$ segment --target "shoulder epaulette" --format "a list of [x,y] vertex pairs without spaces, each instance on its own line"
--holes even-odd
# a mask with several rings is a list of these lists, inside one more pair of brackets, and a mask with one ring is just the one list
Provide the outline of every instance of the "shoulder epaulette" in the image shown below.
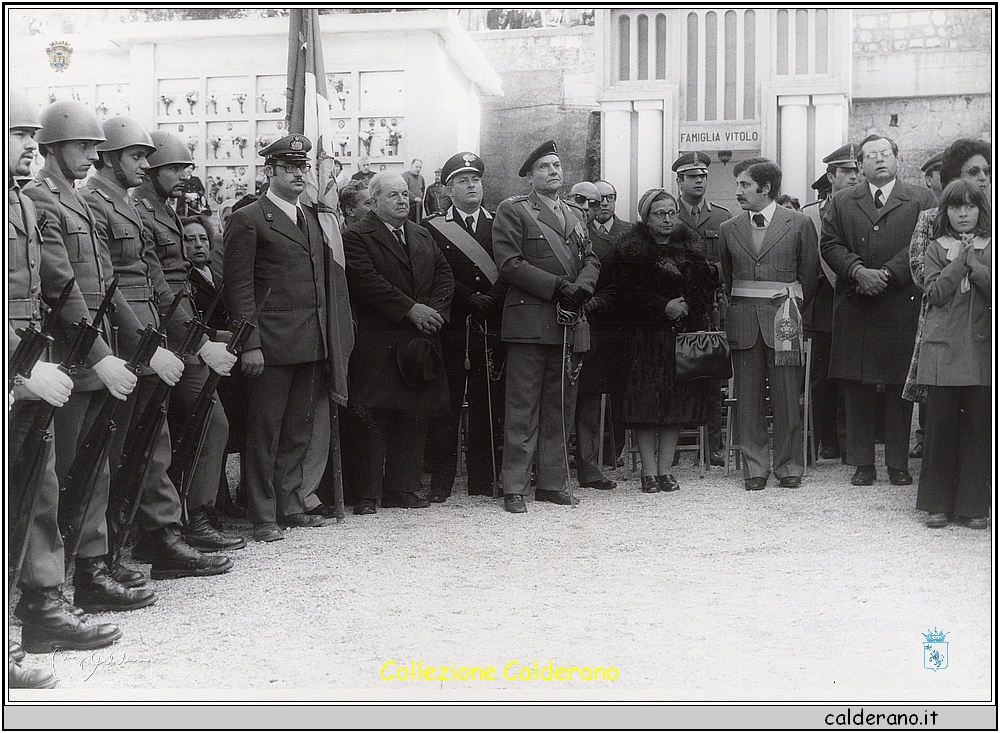
[[47,185],[52,193],[57,194],[59,193],[59,189],[55,181],[49,178],[45,178],[41,180],[43,180]]
[[714,202],[710,202],[713,208],[717,208],[724,212],[728,214],[731,213],[728,208],[718,204]]
[[528,194],[523,194],[521,195],[517,195],[509,197],[506,201],[513,203],[517,203],[528,199]]
[[94,187],[92,190],[103,198],[109,203],[113,203],[113,198],[106,192],[99,188]]
[[152,204],[146,198],[142,197],[134,197],[132,202],[138,203],[142,203],[145,208],[150,212],[154,212],[154,208]]

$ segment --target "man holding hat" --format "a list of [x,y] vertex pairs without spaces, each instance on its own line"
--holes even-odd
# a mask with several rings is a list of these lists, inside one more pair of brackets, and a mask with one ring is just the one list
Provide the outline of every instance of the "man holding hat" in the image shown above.
[[[677,175],[676,180],[679,193],[679,209],[677,219],[699,234],[704,241],[705,253],[710,263],[718,265],[721,257],[720,240],[720,228],[722,223],[731,217],[729,210],[722,206],[705,200],[709,167],[711,160],[707,152],[691,151],[681,155],[672,163],[672,169]],[[723,465],[721,420],[722,408],[721,383],[717,383],[717,388],[713,390],[713,397],[707,428],[711,465]],[[725,307],[720,307],[720,313],[725,314]]]
[[926,160],[921,166],[921,170],[924,174],[924,181],[927,188],[931,190],[936,200],[940,198],[943,188],[941,184],[941,172],[944,159],[945,151],[940,151]]
[[504,200],[497,209],[493,231],[494,253],[501,277],[511,286],[504,303],[502,338],[508,346],[503,475],[506,511],[514,513],[526,512],[524,497],[529,491],[532,464],[537,455],[537,500],[566,505],[573,504],[573,496],[567,489],[566,440],[573,424],[577,388],[576,375],[565,373],[572,354],[575,364],[589,347],[589,336],[583,308],[596,286],[601,265],[591,246],[587,230],[557,194],[564,180],[555,141],[547,141],[531,152],[518,173],[529,180],[530,193]]
[[[802,315],[806,337],[812,340],[811,390],[812,398],[812,412],[819,445],[819,454],[824,459],[839,458],[846,449],[846,441],[842,446],[841,435],[846,436],[845,418],[842,410],[838,410],[839,392],[836,381],[828,377],[833,325],[834,290],[837,276],[820,256],[820,270],[815,298]],[[826,190],[830,196],[857,183],[859,176],[855,144],[848,143],[824,158],[827,168],[823,176],[813,184],[814,190]],[[822,233],[822,216],[830,198],[823,198],[818,201],[807,205],[802,210],[813,222],[818,238]]]
[[409,196],[407,184],[399,174],[384,172],[375,175],[369,187],[373,209],[344,235],[347,276],[357,334],[349,365],[349,409],[360,418],[364,451],[352,483],[361,495],[354,508],[355,515],[374,514],[379,497],[383,508],[427,508],[430,502],[418,494],[428,420],[447,414],[449,398],[439,333],[449,319],[454,283],[449,264],[426,229],[408,220]]
[[491,496],[499,464],[496,436],[500,434],[503,403],[502,383],[498,378],[504,359],[500,330],[503,298],[507,288],[501,281],[493,257],[492,232],[493,216],[482,207],[484,161],[472,152],[459,152],[445,162],[440,177],[453,203],[445,212],[431,216],[422,222],[448,261],[455,281],[450,320],[441,329],[441,342],[449,386],[451,409],[448,415],[434,421],[430,427],[426,462],[431,468],[430,502],[442,502],[450,495],[457,468],[457,434],[464,394],[469,405],[467,453],[468,494]]
[[315,210],[297,201],[305,189],[312,143],[304,136],[296,133],[283,137],[262,150],[269,187],[262,197],[233,213],[224,236],[224,273],[226,308],[232,319],[251,318],[264,302],[254,330],[241,357],[243,374],[247,376],[248,405],[246,447],[242,462],[248,494],[248,517],[255,523],[254,539],[267,542],[284,539],[280,526],[320,527],[332,520],[308,512],[320,506],[319,498],[304,489],[300,467],[309,446],[315,412],[327,407],[325,367],[328,339],[326,291],[327,249]]

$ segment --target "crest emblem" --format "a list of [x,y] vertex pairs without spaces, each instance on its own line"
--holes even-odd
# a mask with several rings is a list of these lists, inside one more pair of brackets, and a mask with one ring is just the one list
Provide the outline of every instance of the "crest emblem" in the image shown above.
[[289,143],[289,148],[293,151],[302,151],[304,148],[304,144],[301,138],[297,136],[293,136]]
[[46,51],[51,67],[58,72],[63,72],[69,65],[73,49],[67,42],[51,42],[47,48]]
[[476,159],[475,155],[471,153],[466,153],[463,157],[464,163],[469,166],[473,165]]
[[948,644],[945,640],[946,635],[951,632],[938,631],[935,626],[934,630],[922,633],[924,637],[923,648],[924,668],[933,671],[939,671],[948,668]]
[[777,339],[785,341],[791,341],[799,336],[799,326],[792,318],[782,318],[776,323],[775,334]]

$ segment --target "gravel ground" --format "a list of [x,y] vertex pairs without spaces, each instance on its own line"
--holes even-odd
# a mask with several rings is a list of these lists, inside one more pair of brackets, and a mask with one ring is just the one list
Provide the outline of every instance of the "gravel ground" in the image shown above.
[[[637,473],[619,468],[615,491],[577,490],[582,501],[578,509],[530,502],[527,515],[508,515],[490,498],[459,495],[424,510],[390,509],[325,528],[289,530],[283,543],[253,543],[232,554],[237,566],[225,576],[150,582],[160,601],[137,612],[94,616],[120,625],[125,637],[108,650],[30,656],[26,665],[53,665],[61,684],[54,693],[69,699],[327,699],[485,699],[842,700],[988,700],[994,644],[992,533],[957,526],[928,531],[914,507],[916,488],[890,486],[879,458],[880,476],[874,487],[850,487],[851,467],[821,460],[798,488],[744,492],[741,477],[684,465],[675,469],[682,491],[649,495],[639,493]],[[495,668],[496,680],[385,681],[398,668],[411,663]],[[534,662],[616,669],[618,679],[554,681],[515,678]],[[935,673],[923,667],[922,632],[934,628],[949,631],[949,668]],[[250,524],[233,521],[229,529],[249,535]]]

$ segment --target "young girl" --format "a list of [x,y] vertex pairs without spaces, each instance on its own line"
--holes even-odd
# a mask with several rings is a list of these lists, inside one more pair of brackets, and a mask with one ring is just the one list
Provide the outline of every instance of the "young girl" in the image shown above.
[[963,518],[969,528],[985,529],[991,500],[991,350],[992,254],[990,205],[980,186],[961,178],[950,183],[941,196],[934,232],[935,238],[926,249],[924,286],[928,301],[916,383],[928,385],[926,433],[916,508],[929,512],[924,525],[934,528],[945,527],[951,516]]

